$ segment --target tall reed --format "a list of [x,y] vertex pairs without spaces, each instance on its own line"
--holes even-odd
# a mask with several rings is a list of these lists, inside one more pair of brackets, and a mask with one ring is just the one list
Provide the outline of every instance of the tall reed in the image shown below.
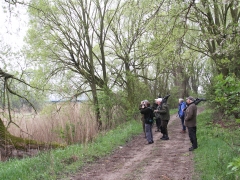
[[91,108],[88,104],[70,103],[58,103],[56,104],[48,104],[41,112],[37,114],[25,113],[15,113],[14,117],[14,121],[20,128],[13,124],[12,123],[9,129],[9,132],[14,135],[43,142],[53,142],[69,144],[78,143],[84,143],[91,140],[95,137],[98,132],[94,114]]

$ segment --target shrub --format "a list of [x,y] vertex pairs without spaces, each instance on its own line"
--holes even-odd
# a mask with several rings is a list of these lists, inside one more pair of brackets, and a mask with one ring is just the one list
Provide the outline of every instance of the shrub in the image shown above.
[[240,81],[236,76],[232,75],[225,77],[221,74],[217,76],[216,76],[214,80],[212,99],[212,102],[217,112],[222,112],[224,116],[232,116],[237,119],[240,118],[240,107],[239,109],[240,103]]

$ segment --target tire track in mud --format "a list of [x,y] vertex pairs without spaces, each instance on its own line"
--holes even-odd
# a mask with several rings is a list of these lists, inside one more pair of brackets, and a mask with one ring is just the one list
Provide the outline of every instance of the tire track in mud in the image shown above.
[[[188,133],[182,134],[180,133],[181,127],[181,123],[179,118],[175,115],[171,116],[168,127],[169,134],[170,140],[166,141],[160,140],[162,134],[158,132],[154,132],[156,128],[153,126],[153,134],[154,144],[146,145],[145,143],[147,142],[142,134],[135,137],[123,147],[120,147],[116,150],[110,155],[95,162],[95,163],[85,166],[81,171],[70,178],[72,180],[149,180],[153,179],[162,180],[191,180],[194,172],[193,165],[193,153],[188,151],[190,144]],[[204,110],[200,107],[198,107],[198,113]]]

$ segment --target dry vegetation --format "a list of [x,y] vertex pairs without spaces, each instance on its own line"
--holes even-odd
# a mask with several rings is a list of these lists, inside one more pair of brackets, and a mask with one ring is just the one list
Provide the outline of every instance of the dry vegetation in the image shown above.
[[10,133],[16,136],[48,143],[49,142],[54,142],[66,144],[79,143],[83,143],[93,139],[92,138],[97,134],[97,126],[95,120],[94,115],[87,104],[61,103],[63,104],[50,104],[45,107],[40,113],[36,114],[31,113],[27,112],[21,113],[14,113],[14,122],[19,125],[20,128],[13,124],[9,128]]
[[[61,148],[71,144],[92,142],[91,141],[96,137],[99,132],[98,126],[94,112],[93,106],[86,103],[74,103],[67,102],[63,103],[56,103],[48,104],[37,114],[36,114],[28,109],[21,109],[21,111],[14,111],[11,113],[13,122],[5,131],[11,134],[8,136],[14,138],[14,143],[10,137],[8,141],[4,142],[0,148],[0,160],[4,161],[11,157],[15,158],[20,158],[28,156],[35,156],[38,152],[54,148]],[[115,127],[119,124],[126,122],[126,118],[124,118],[124,113],[122,113],[122,109],[116,106],[111,109],[101,109],[102,113],[102,131],[110,129]],[[2,112],[1,118],[6,128],[9,121],[7,121],[7,112]],[[22,147],[17,147],[18,145]]]

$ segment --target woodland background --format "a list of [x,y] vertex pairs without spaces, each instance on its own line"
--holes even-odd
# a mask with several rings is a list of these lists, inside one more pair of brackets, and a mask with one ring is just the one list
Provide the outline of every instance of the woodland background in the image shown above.
[[[139,112],[138,108],[140,101],[147,99],[152,102],[159,96],[171,95],[168,101],[171,108],[177,108],[179,98],[185,98],[189,95],[207,99],[208,107],[213,110],[213,121],[230,122],[236,123],[240,122],[240,79],[240,27],[239,23],[240,15],[240,2],[236,0],[188,0],[184,1],[176,0],[121,0],[117,1],[111,0],[52,0],[33,0],[29,1],[13,0],[5,0],[4,8],[7,14],[14,14],[16,17],[18,8],[26,8],[29,16],[28,28],[24,47],[17,53],[13,51],[7,42],[0,42],[0,122],[0,145],[2,149],[15,148],[24,149],[30,145],[45,146],[50,144],[54,147],[64,146],[76,143],[83,143],[91,141],[98,133],[108,130],[133,119],[139,119]],[[50,96],[55,96],[55,102],[50,101]]]

